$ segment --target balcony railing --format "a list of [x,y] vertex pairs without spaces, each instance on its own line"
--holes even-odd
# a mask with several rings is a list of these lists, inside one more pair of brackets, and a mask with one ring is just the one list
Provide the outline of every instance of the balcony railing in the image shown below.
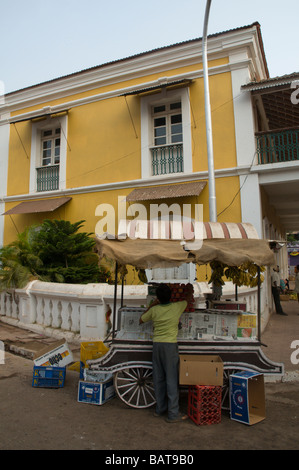
[[285,130],[268,132],[262,132],[256,133],[258,164],[264,164],[280,162],[299,161],[299,128]]
[[52,165],[50,166],[40,167],[36,169],[37,171],[37,190],[38,192],[55,190],[59,189],[59,165]]
[[179,144],[165,145],[151,148],[152,160],[152,175],[154,176],[158,175],[176,173],[184,171],[183,158],[183,143]]

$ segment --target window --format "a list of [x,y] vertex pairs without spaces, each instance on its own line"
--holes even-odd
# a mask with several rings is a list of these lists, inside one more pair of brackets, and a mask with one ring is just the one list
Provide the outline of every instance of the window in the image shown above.
[[66,149],[67,116],[60,116],[59,119],[50,117],[40,122],[33,123],[32,128],[32,142],[30,178],[30,191],[35,191],[39,192],[59,190],[65,188]]
[[153,176],[157,175],[184,172],[183,151],[183,132],[182,123],[181,102],[177,101],[152,107],[153,137],[153,141],[154,145],[151,149],[152,157],[152,174]]
[[183,88],[181,89],[169,91],[165,90],[161,93],[145,97],[141,99],[141,140],[142,162],[142,177],[144,178],[169,174],[191,172],[192,168],[191,141],[191,128],[189,94],[189,88]]
[[41,166],[37,167],[37,192],[44,191],[55,190],[59,189],[59,174],[60,152],[61,141],[60,137],[61,131],[60,127],[55,127],[55,128],[43,130],[41,132]]
[[182,143],[183,139],[182,128],[181,102],[176,102],[159,106],[154,106],[152,114],[153,114],[154,140],[154,145],[157,146],[168,144],[178,143]]
[[42,159],[41,166],[53,165],[54,164],[59,164],[60,160],[60,137],[61,131],[60,127],[55,129],[51,129],[42,131]]

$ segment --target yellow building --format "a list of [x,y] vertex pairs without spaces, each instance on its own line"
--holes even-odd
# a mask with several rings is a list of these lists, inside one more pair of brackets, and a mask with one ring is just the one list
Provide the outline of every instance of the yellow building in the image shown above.
[[[129,219],[138,213],[136,204],[143,204],[149,217],[150,204],[178,204],[181,209],[188,204],[191,209],[191,218],[195,217],[196,206],[203,205],[203,221],[209,221],[208,167],[205,122],[204,87],[201,38],[143,53],[7,94],[1,110],[0,134],[1,150],[1,200],[0,245],[9,243],[29,225],[40,222],[46,218],[65,219],[73,222],[85,219],[84,230],[90,232],[110,231],[111,225],[104,224],[106,215],[105,208],[114,207],[116,222],[125,214]],[[259,23],[208,36],[208,56],[218,222],[251,222],[263,237],[262,214],[262,197],[259,191],[240,192],[245,177],[258,189],[258,183],[250,172],[255,154],[255,116],[250,93],[240,87],[250,82],[257,82],[269,78]],[[178,278],[190,278],[194,273],[179,273]]]

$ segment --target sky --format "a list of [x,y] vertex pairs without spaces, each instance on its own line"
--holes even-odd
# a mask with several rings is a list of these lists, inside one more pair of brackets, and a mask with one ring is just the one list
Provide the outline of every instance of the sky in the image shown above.
[[[149,1],[125,0],[0,0],[0,95],[21,89],[109,62],[180,42],[202,37],[206,0],[153,0]],[[257,21],[261,24],[261,29],[270,76],[274,77],[299,71],[298,24],[298,0],[212,0],[208,26],[208,35],[251,24]]]

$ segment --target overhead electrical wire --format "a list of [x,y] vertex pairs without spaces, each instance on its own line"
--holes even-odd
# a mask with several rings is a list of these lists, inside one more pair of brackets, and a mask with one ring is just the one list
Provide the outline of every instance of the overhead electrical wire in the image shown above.
[[[125,159],[131,157],[135,154],[140,153],[140,150],[136,151],[133,151],[100,165],[79,175],[74,176],[62,182],[65,183],[80,177],[80,178],[88,175],[89,174],[102,169],[110,165],[114,165],[115,163]],[[242,184],[237,192],[232,199],[229,205],[225,207],[222,211],[217,214],[217,217],[224,213],[233,203],[238,195],[241,191],[247,179],[249,174],[247,174]],[[233,98],[222,103],[210,112],[214,113],[222,107],[234,101],[240,97],[242,92]],[[196,120],[192,109],[191,109],[193,121],[194,128],[197,128],[197,123],[202,121],[204,114],[201,115],[197,121]],[[13,123],[25,153],[27,158],[30,159],[20,135],[15,124],[17,124]],[[63,134],[66,140],[69,150],[71,149],[69,142],[66,136],[63,131]],[[252,168],[256,152],[255,152],[251,163],[249,171]],[[135,137],[138,138],[138,137],[135,127],[134,125]],[[55,118],[60,122],[58,116],[55,116]],[[189,103],[191,106],[190,100],[189,96]],[[127,108],[128,104],[126,100]]]

